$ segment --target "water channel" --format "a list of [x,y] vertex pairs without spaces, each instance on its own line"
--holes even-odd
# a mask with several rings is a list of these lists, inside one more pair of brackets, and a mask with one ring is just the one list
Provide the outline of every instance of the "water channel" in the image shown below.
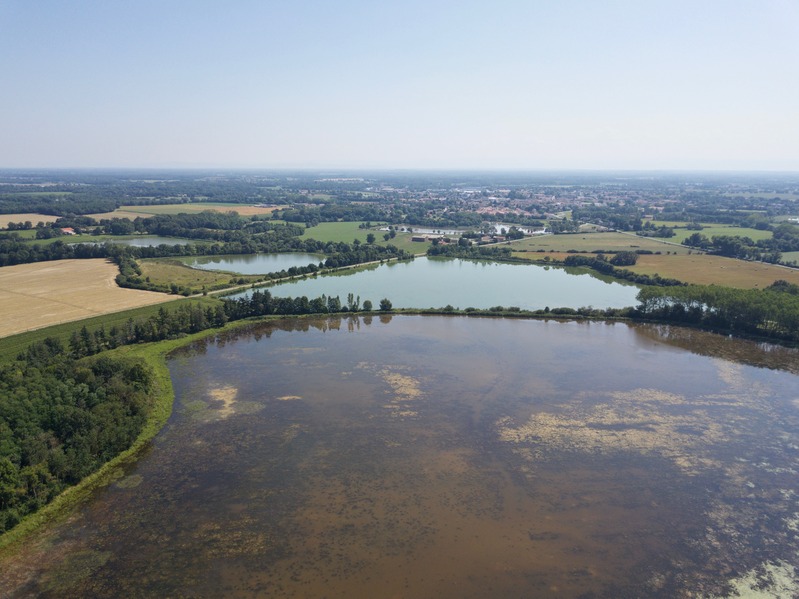
[[414,316],[293,319],[261,324],[192,345],[174,355],[169,365],[176,392],[175,412],[147,454],[69,520],[0,564],[0,595],[15,597],[398,597],[421,598],[549,597],[655,597],[798,596],[796,564],[799,553],[799,355],[797,351],[683,329],[643,325]]

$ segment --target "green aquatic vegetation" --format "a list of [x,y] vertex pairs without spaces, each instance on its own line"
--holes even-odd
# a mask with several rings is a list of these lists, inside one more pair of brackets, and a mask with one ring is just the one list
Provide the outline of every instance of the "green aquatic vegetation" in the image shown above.
[[91,576],[108,562],[112,555],[110,551],[99,551],[87,550],[68,555],[63,562],[51,570],[42,582],[42,590],[48,592],[66,592],[72,587]]
[[142,475],[135,474],[124,477],[116,483],[116,487],[123,489],[130,489],[138,487],[141,483],[143,479]]

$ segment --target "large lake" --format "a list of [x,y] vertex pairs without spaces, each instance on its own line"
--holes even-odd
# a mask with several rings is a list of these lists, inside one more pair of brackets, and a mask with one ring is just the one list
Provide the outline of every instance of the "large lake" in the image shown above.
[[286,270],[292,267],[307,266],[312,263],[317,264],[326,258],[322,255],[306,253],[289,253],[258,254],[240,255],[202,256],[182,259],[189,267],[206,270],[218,270],[249,275],[266,274]]
[[[636,296],[639,289],[635,286],[598,278],[583,271],[527,264],[512,264],[483,261],[426,257],[404,262],[392,262],[364,269],[343,271],[339,273],[286,282],[269,287],[271,294],[281,297],[300,297],[339,296],[343,303],[351,292],[363,300],[370,300],[376,308],[382,298],[389,298],[394,308],[440,308],[449,304],[457,308],[487,308],[499,305],[512,306],[533,310],[548,307],[568,307],[577,308],[590,305],[597,308],[618,308],[637,305]],[[249,291],[231,297],[248,295]]]
[[799,366],[797,351],[681,329],[640,325],[414,316],[289,320],[263,324],[192,346],[174,356],[169,365],[177,396],[174,414],[147,454],[70,520],[0,563],[0,596],[92,597],[406,597],[411,598],[654,597],[798,596],[799,520],[799,376],[785,370]]

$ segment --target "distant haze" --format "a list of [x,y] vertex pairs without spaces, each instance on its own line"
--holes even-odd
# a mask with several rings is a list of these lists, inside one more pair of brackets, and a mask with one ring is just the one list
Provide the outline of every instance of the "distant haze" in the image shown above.
[[0,54],[3,58],[3,92],[0,96],[0,168],[41,167],[132,167],[351,168],[799,170],[799,4],[793,0],[615,1],[400,1],[186,2],[39,2],[0,0]]

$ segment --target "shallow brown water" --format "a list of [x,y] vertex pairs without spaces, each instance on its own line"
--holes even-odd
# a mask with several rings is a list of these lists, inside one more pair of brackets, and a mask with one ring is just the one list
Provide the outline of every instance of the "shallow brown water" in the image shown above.
[[799,378],[788,371],[746,365],[795,368],[797,352],[680,330],[641,326],[439,317],[301,320],[259,326],[182,351],[170,363],[177,396],[175,413],[146,456],[67,523],[28,546],[18,558],[3,565],[0,595],[60,597],[90,596],[271,597],[635,597],[732,596],[758,585],[766,596],[795,597],[799,539]]

